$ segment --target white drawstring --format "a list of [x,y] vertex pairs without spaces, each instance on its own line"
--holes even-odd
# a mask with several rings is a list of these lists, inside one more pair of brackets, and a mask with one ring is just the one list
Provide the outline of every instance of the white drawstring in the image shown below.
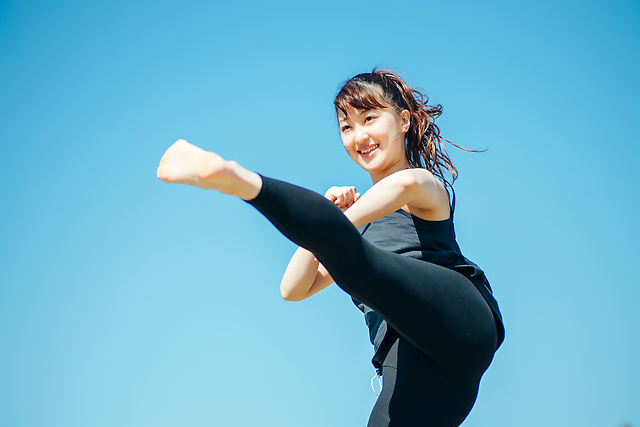
[[380,396],[380,393],[375,390],[374,383],[375,378],[378,377],[380,388],[380,392],[382,391],[382,377],[377,371],[376,373],[372,379],[371,380],[371,386],[374,393],[378,396]]

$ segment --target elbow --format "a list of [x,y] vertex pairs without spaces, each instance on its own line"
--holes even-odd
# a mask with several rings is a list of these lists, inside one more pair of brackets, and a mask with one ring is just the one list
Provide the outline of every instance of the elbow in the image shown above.
[[297,295],[285,286],[281,286],[280,290],[281,292],[282,299],[288,302],[296,302],[300,301],[305,298],[302,298],[298,295]]
[[285,291],[281,290],[281,295],[284,301],[291,302],[295,301],[291,294]]
[[298,302],[303,300],[304,298],[288,295],[283,295],[282,297],[285,301],[290,302]]

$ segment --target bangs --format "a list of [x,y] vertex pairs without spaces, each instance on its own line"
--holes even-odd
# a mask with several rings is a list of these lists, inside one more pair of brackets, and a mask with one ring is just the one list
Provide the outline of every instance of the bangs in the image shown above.
[[347,111],[351,108],[362,110],[367,110],[384,108],[388,108],[391,104],[384,97],[382,88],[374,84],[363,82],[352,81],[346,83],[341,89],[334,101],[336,112],[340,111],[346,116],[348,116]]

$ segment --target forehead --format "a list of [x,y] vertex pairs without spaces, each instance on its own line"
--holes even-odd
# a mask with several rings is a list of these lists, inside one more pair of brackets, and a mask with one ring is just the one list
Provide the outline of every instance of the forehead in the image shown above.
[[337,110],[337,117],[339,121],[347,120],[347,119],[351,118],[356,117],[360,114],[366,110],[362,109],[357,109],[353,107],[351,107],[346,110],[347,115],[346,113],[341,110]]
[[353,117],[365,111],[376,109],[385,109],[391,106],[385,98],[382,88],[377,85],[365,82],[355,82],[351,81],[344,86],[338,94],[334,102],[338,119]]
[[343,121],[356,118],[361,115],[373,110],[378,110],[377,108],[359,109],[358,109],[354,107],[351,107],[346,110],[347,114],[346,116],[343,111],[339,110],[337,112],[337,117],[339,121]]

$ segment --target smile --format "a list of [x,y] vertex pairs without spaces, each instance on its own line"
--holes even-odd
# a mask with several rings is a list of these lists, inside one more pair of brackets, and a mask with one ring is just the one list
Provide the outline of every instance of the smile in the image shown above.
[[371,153],[379,147],[379,145],[377,144],[374,145],[365,150],[360,150],[357,152],[363,155],[366,155]]

